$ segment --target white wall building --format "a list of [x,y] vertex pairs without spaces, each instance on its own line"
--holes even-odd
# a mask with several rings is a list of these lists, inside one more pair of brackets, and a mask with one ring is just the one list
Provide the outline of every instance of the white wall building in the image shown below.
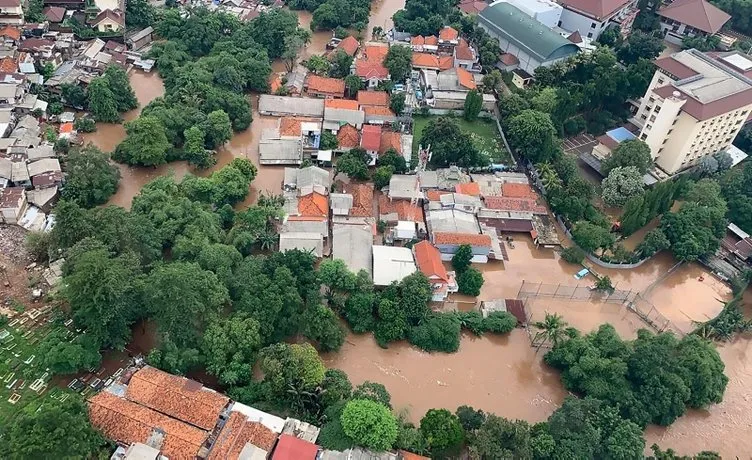
[[559,0],[563,8],[558,26],[569,32],[579,31],[582,37],[594,40],[601,34],[610,23],[616,23],[620,26],[624,35],[628,34],[637,12],[636,6],[636,0]]

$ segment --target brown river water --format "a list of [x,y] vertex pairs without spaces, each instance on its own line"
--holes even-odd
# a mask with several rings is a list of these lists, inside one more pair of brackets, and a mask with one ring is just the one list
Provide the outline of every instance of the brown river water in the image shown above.
[[[537,354],[524,330],[518,328],[506,337],[464,335],[458,354],[428,354],[401,342],[382,350],[369,335],[349,335],[341,351],[322,356],[327,365],[345,370],[355,385],[369,379],[385,384],[392,395],[393,406],[417,422],[428,409],[441,406],[452,410],[465,403],[506,417],[523,419],[533,422],[544,420],[557,408],[566,394],[556,373],[541,362],[543,350]],[[752,451],[752,411],[748,410],[752,395],[751,341],[742,337],[733,343],[718,345],[730,380],[723,403],[704,411],[692,411],[668,428],[649,427],[646,432],[647,446],[655,442],[684,454],[706,449],[719,451],[725,458],[749,458]],[[692,330],[692,320],[701,321],[719,313],[722,301],[730,297],[729,289],[696,264],[685,264],[663,278],[676,263],[669,254],[662,253],[634,270],[598,270],[602,274],[610,276],[617,289],[629,289],[641,292],[659,280],[644,296],[681,331]],[[261,116],[255,111],[257,95],[249,95],[254,111],[254,121],[249,129],[236,135],[217,154],[218,165],[206,171],[195,171],[183,161],[154,168],[120,166],[122,177],[119,190],[109,203],[128,208],[143,185],[158,176],[171,173],[178,177],[191,173],[207,175],[238,157],[248,158],[260,168],[247,199],[237,207],[252,205],[260,192],[280,193],[283,167],[258,166],[258,139],[263,128],[274,126],[277,119]],[[515,248],[509,248],[510,261],[479,266],[487,280],[478,299],[515,298],[523,281],[588,286],[595,280],[590,276],[578,282],[573,277],[576,267],[561,260],[553,251],[535,248],[529,238],[513,235]],[[562,314],[568,323],[584,331],[595,329],[602,323],[612,323],[624,337],[633,337],[638,328],[647,327],[637,317],[616,304],[534,298],[526,305],[535,321],[549,311]],[[131,82],[142,107],[165,91],[158,75],[136,72],[131,75]],[[367,35],[377,25],[389,30],[393,12],[405,5],[403,0],[375,0]],[[97,132],[85,136],[105,151],[112,151],[125,135],[122,125],[99,124]],[[153,345],[154,329],[138,325],[130,351],[147,352]],[[323,52],[331,33],[317,32],[299,58]],[[297,12],[304,28],[311,21],[309,12]],[[126,120],[133,120],[140,113],[138,108],[124,115]],[[275,71],[285,70],[282,62],[274,62]],[[626,245],[633,246],[640,235],[635,235]],[[475,301],[459,295],[452,300]]]

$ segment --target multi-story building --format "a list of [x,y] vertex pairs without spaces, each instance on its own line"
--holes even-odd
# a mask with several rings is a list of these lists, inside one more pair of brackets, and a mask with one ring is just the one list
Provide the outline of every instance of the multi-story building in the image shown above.
[[610,23],[616,24],[625,36],[631,31],[632,24],[637,14],[636,0],[558,0],[563,7],[558,26],[569,32],[579,31],[582,37],[586,37],[595,41]]
[[670,175],[694,166],[700,158],[728,149],[752,110],[752,79],[743,74],[752,68],[752,60],[739,53],[721,56],[716,59],[692,48],[655,61],[658,68],[640,104],[637,114],[632,120],[640,129],[638,137],[649,145],[653,159],[658,167]]
[[2,0],[0,3],[0,24],[5,25],[14,25],[19,26],[24,24],[24,13],[21,0]]
[[684,38],[712,35],[720,31],[724,24],[730,20],[731,16],[705,0],[677,0],[659,9],[657,13],[660,18],[661,29],[666,41],[676,44],[681,44]]

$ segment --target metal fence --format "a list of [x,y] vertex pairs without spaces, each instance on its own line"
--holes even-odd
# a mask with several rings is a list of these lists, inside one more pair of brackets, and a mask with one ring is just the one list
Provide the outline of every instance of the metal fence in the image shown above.
[[[609,293],[593,289],[589,286],[578,285],[574,286],[523,281],[516,297],[524,302],[526,317],[530,317],[527,302],[527,298],[538,297],[545,297],[576,301],[588,301],[592,300],[605,303],[622,304],[626,306],[628,310],[634,313],[647,325],[657,332],[671,331],[680,336],[684,335],[683,331],[677,327],[667,318],[650,302],[637,291],[617,289]],[[528,328],[532,344],[535,333]]]

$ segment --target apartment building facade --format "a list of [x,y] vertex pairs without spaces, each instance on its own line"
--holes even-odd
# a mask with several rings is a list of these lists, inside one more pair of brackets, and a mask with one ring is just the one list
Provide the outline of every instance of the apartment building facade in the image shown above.
[[752,111],[752,80],[739,70],[741,65],[752,69],[752,61],[740,62],[742,55],[736,54],[733,60],[726,58],[715,58],[693,49],[679,52],[655,62],[658,68],[641,102],[637,113],[632,121],[640,128],[638,137],[649,145],[653,159],[658,167],[668,174],[675,174],[695,165],[703,157],[728,149]]

